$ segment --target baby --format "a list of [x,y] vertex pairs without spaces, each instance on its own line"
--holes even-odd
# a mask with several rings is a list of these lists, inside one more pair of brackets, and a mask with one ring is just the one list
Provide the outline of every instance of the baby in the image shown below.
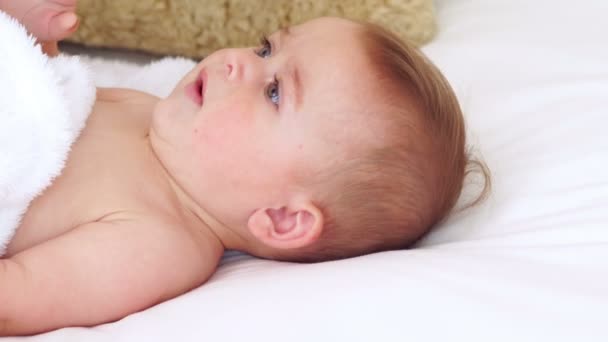
[[[166,99],[127,89],[98,89],[97,100],[84,130],[73,146],[64,171],[47,190],[32,202],[0,263],[0,335],[31,334],[68,326],[88,326],[113,321],[181,294],[204,283],[212,275],[225,249],[239,250],[263,258],[309,263],[409,247],[449,213],[459,196],[470,160],[465,151],[465,123],[454,93],[439,72],[421,53],[378,27],[335,18],[321,18],[273,33],[257,47],[220,50],[209,56],[184,77]],[[48,54],[55,54],[54,41],[68,36],[76,28],[75,0],[0,1],[1,8],[17,18],[46,44]]]

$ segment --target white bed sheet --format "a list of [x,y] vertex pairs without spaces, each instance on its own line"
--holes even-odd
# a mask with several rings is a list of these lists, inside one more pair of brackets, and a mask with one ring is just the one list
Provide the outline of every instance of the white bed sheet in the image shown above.
[[[28,338],[24,341],[365,341],[608,341],[608,131],[608,20],[608,2],[601,0],[568,1],[564,0],[437,0],[440,29],[439,37],[423,50],[435,61],[455,87],[466,112],[471,138],[493,171],[494,191],[487,203],[451,218],[423,241],[418,249],[382,253],[348,260],[311,265],[301,265],[257,260],[238,254],[229,254],[214,277],[205,285],[185,295],[111,324],[90,328],[70,328]],[[99,82],[146,83],[139,79],[114,80],[106,74]],[[189,67],[185,61],[176,69]],[[108,66],[96,64],[97,71]]]

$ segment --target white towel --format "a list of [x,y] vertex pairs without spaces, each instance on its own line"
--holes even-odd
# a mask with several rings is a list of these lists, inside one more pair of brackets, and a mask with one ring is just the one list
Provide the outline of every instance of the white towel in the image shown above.
[[84,126],[95,99],[95,88],[87,68],[75,57],[60,56],[55,58],[49,58],[43,54],[35,41],[17,21],[0,11],[0,256],[4,255],[5,250],[30,202],[46,188],[64,167],[70,148]]

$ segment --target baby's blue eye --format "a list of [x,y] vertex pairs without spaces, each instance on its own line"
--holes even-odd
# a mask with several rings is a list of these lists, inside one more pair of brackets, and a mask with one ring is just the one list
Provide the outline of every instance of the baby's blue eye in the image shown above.
[[274,105],[278,107],[280,100],[280,94],[279,83],[277,79],[275,77],[275,79],[266,89],[266,95]]
[[260,57],[263,58],[267,58],[271,56],[272,52],[272,46],[269,40],[264,36],[260,39],[261,48],[260,48],[254,52]]

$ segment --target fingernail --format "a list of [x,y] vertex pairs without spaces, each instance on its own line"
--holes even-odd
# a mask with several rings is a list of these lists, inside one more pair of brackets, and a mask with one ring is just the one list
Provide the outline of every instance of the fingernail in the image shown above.
[[68,12],[70,13],[61,14],[63,15],[59,18],[59,25],[62,29],[67,30],[73,28],[76,24],[78,20],[78,18],[76,14],[72,12]]

